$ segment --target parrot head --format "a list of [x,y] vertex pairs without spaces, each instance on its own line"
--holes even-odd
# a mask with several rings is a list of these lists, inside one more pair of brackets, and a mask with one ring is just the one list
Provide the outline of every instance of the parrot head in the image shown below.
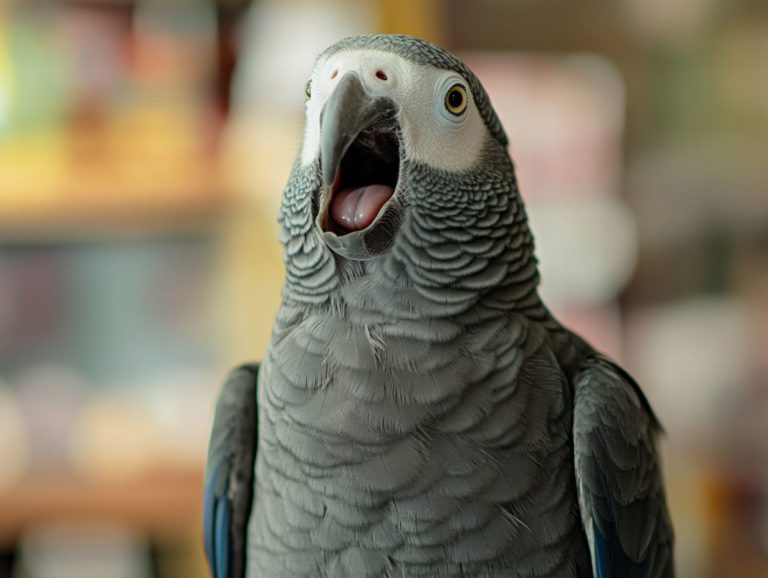
[[411,264],[430,243],[443,246],[488,237],[499,239],[517,225],[517,233],[527,227],[517,193],[513,167],[507,151],[507,137],[483,87],[473,73],[455,56],[427,41],[403,35],[371,35],[346,38],[320,53],[306,87],[306,125],[303,141],[284,197],[280,216],[289,280],[314,278],[317,285],[331,281],[330,261],[370,261],[398,249],[398,243],[410,244]]

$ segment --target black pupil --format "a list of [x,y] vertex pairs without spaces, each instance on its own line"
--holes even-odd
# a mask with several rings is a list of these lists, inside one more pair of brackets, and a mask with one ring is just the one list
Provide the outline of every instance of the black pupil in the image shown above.
[[463,95],[458,89],[454,89],[450,91],[448,97],[448,101],[449,105],[453,108],[458,108],[462,105],[463,101]]

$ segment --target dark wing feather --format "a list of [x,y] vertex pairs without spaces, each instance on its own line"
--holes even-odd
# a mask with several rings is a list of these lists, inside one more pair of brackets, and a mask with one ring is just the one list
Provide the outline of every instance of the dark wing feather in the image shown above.
[[245,573],[245,547],[248,518],[251,510],[253,494],[254,470],[258,431],[257,416],[257,390],[258,364],[241,366],[232,372],[225,383],[218,398],[209,445],[204,492],[204,540],[206,553],[213,578],[243,578]]
[[592,354],[583,365],[574,378],[574,453],[577,488],[581,515],[590,546],[596,578],[668,578],[674,575],[673,548],[673,534],[668,512],[655,443],[660,426],[640,388],[626,372],[602,356]]

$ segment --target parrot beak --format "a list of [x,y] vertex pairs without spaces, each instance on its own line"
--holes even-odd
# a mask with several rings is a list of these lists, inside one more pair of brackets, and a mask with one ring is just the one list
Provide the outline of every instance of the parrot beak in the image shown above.
[[400,179],[401,157],[400,127],[395,102],[386,97],[370,95],[356,73],[348,72],[340,80],[321,111],[320,124],[320,170],[323,183],[315,215],[316,224],[327,246],[337,254],[349,259],[368,259],[384,252],[392,243],[403,213],[403,198],[395,193]]
[[331,186],[336,178],[344,155],[361,132],[394,113],[394,104],[389,98],[372,96],[366,90],[357,74],[350,71],[342,77],[333,93],[326,103],[321,113],[320,157],[323,182],[327,186]]

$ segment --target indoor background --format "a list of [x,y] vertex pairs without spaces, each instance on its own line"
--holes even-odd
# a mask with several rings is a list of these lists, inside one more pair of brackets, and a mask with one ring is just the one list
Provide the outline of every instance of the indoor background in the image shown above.
[[318,51],[341,37],[364,32],[405,32],[431,39],[459,54],[478,73],[505,125],[538,245],[545,297],[560,317],[624,364],[642,384],[667,430],[662,445],[681,578],[768,577],[768,4],[763,0],[253,0],[109,0],[71,1],[3,0],[0,4],[0,578],[192,578],[205,576],[200,527],[202,471],[215,396],[228,367],[263,356],[279,299],[283,270],[276,223],[278,202],[301,137],[304,85]]

